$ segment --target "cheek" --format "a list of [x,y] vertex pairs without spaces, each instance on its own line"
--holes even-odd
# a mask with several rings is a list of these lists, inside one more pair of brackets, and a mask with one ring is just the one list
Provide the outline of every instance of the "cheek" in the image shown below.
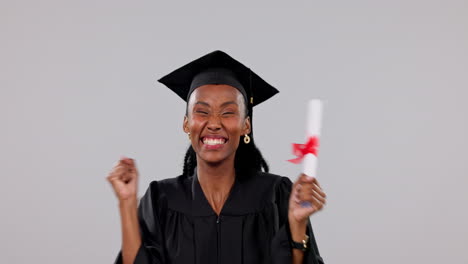
[[191,129],[192,130],[200,129],[201,125],[202,127],[206,121],[205,119],[198,117],[193,117],[188,121],[188,125]]
[[[232,117],[234,118],[224,118],[220,120],[222,125],[226,131],[228,133],[232,136],[236,135],[241,136],[243,131],[244,125],[243,120],[240,118],[235,117],[237,118]],[[200,133],[206,124],[208,122],[206,118],[198,116],[193,116],[189,118],[188,123],[189,130],[193,132],[194,133]]]
[[225,120],[225,122],[223,122],[224,125],[230,132],[231,133],[241,134],[243,129],[243,123],[238,119],[228,119],[230,120]]
[[240,143],[241,143],[240,138],[241,137],[236,137],[231,140],[233,145],[237,149]]

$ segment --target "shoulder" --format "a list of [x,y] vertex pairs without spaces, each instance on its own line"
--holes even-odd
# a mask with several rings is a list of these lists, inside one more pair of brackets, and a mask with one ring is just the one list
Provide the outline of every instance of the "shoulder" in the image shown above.
[[257,172],[257,174],[249,178],[242,181],[243,192],[252,195],[256,197],[270,200],[273,196],[274,200],[278,195],[283,196],[281,195],[289,193],[292,187],[292,182],[288,177],[270,173],[262,172]]
[[144,226],[144,230],[151,233],[152,236],[156,237],[160,235],[159,225],[164,222],[165,216],[167,212],[168,207],[170,204],[169,202],[171,198],[168,197],[172,190],[179,188],[183,181],[181,176],[173,178],[162,180],[156,180],[151,182],[147,188],[144,195],[142,196],[140,200],[138,212],[140,221],[140,225]]
[[[163,179],[164,180],[155,180],[150,183],[145,195],[142,199],[150,199],[153,203],[157,203],[161,208],[172,208],[176,210],[180,210],[185,211],[187,210],[186,206],[191,198],[191,178],[190,178],[181,175],[176,177]],[[178,208],[182,206],[184,208]]]
[[174,190],[181,189],[185,188],[190,181],[191,180],[187,177],[180,175],[179,176],[171,178],[167,178],[162,180],[157,181],[153,181],[152,184],[154,183],[158,185],[160,189],[167,190]]
[[289,187],[293,186],[291,181],[288,177],[271,173],[263,172],[258,172],[255,176],[250,178],[251,184],[256,185],[267,186],[269,190],[270,189],[275,189],[280,188],[283,186]]
[[171,194],[177,194],[177,196],[180,196],[181,192],[190,192],[191,183],[191,179],[187,177],[181,175],[176,177],[163,179],[164,180],[158,180],[152,181],[149,185],[148,189],[154,194],[156,194],[160,197],[161,196],[171,196]]

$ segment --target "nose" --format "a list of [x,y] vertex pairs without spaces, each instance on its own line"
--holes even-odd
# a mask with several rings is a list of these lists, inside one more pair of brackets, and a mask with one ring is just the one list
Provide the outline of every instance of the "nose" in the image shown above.
[[221,121],[219,116],[215,115],[211,115],[208,121],[208,123],[207,128],[211,131],[217,131],[221,129]]

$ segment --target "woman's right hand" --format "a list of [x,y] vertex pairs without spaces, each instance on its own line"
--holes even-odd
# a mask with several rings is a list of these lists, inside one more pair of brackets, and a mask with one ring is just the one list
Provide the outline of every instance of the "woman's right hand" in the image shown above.
[[120,203],[121,202],[137,199],[138,171],[134,160],[126,157],[122,157],[118,162],[116,162],[113,168],[109,174],[107,178],[111,185]]
[[122,225],[122,263],[134,263],[136,256],[141,244],[139,221],[137,213],[137,195],[138,173],[134,160],[123,156],[115,165],[109,174],[107,178],[111,185],[119,201],[120,214]]

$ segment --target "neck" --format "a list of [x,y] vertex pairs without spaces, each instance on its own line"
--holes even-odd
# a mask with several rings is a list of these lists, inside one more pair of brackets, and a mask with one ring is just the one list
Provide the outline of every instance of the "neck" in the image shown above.
[[209,164],[200,160],[202,159],[197,159],[197,174],[198,180],[207,199],[210,204],[216,213],[219,214],[226,200],[235,181],[235,177],[234,159],[225,161],[218,164]]
[[198,180],[203,187],[208,191],[213,191],[215,192],[229,190],[235,180],[235,176],[234,159],[227,160],[227,161],[215,164],[211,164],[201,161],[201,159],[197,159],[197,172]]

